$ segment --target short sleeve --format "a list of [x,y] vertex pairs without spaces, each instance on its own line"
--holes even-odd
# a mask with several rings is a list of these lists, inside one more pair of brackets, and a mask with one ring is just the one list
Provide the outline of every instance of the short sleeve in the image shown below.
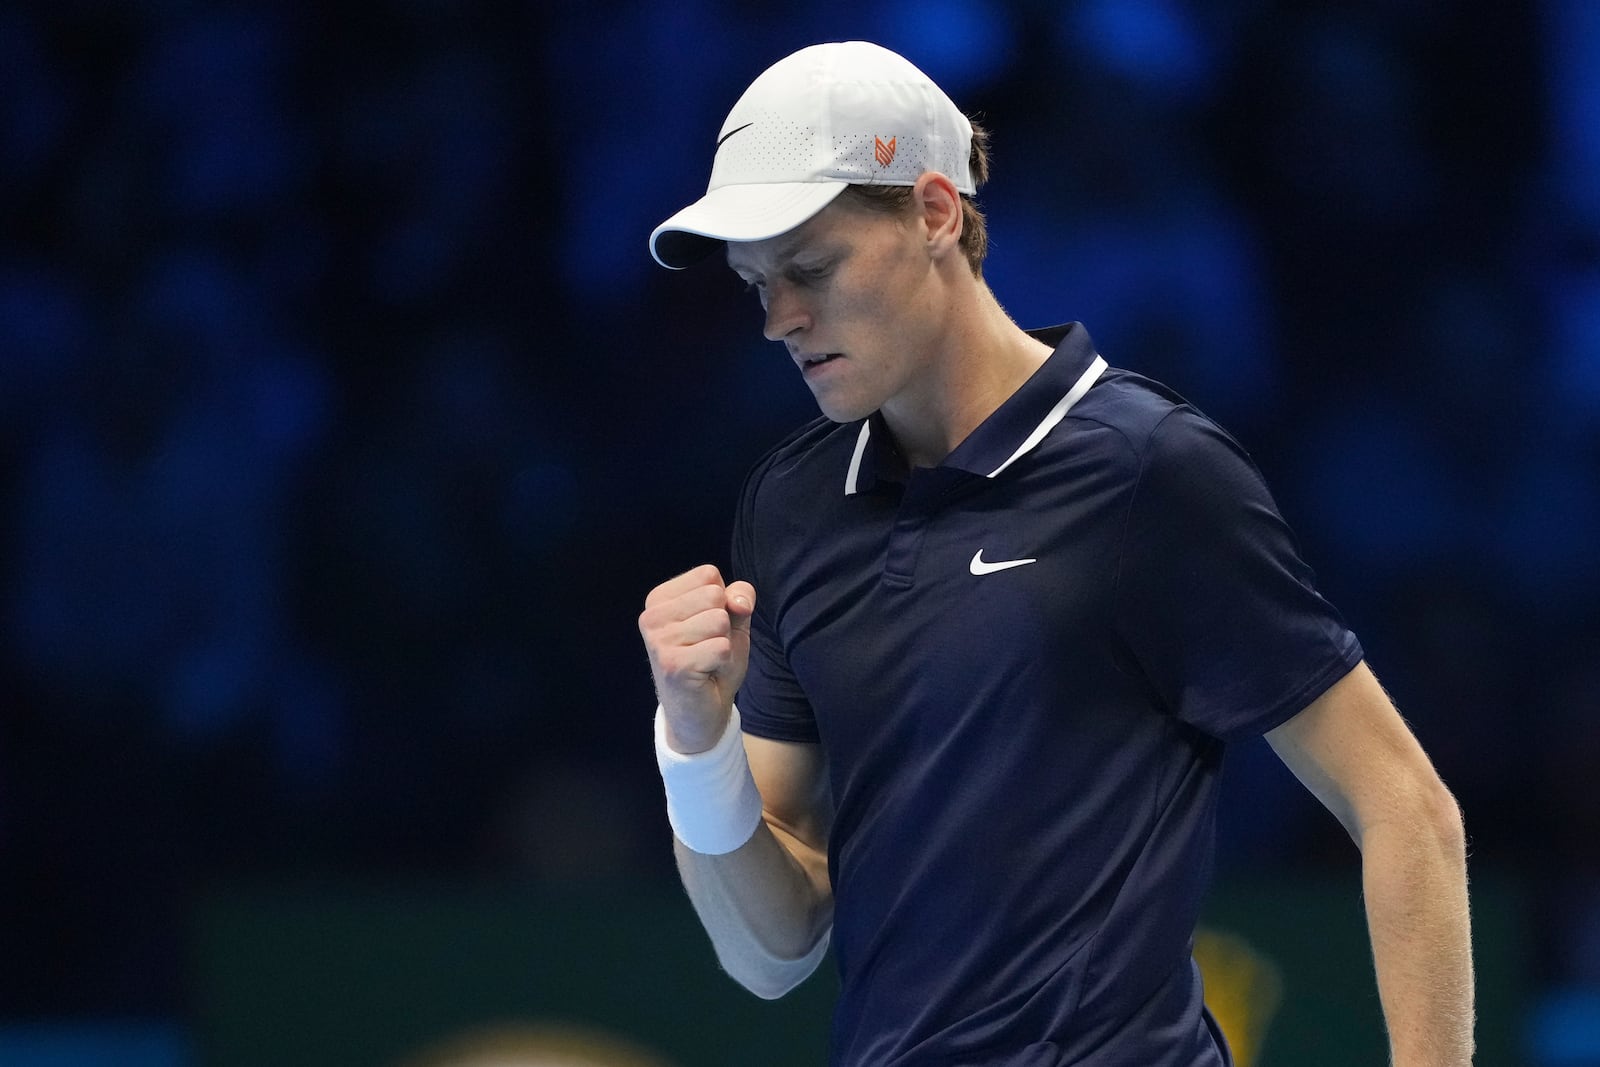
[[775,740],[818,743],[819,734],[811,704],[791,670],[779,638],[776,624],[778,584],[763,579],[758,551],[758,498],[764,462],[747,477],[736,514],[731,558],[734,578],[750,581],[756,591],[756,608],[751,620],[750,668],[736,697],[745,733]]
[[1192,408],[1178,407],[1149,436],[1130,506],[1117,573],[1116,628],[1165,708],[1189,725],[1226,740],[1258,735],[1277,727],[1306,706],[1362,660],[1361,646],[1334,608],[1316,591],[1314,577],[1260,475],[1244,450],[1226,433]]

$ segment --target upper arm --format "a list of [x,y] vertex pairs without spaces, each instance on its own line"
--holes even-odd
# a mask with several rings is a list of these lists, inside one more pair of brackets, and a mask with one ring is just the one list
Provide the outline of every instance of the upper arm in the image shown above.
[[772,740],[746,733],[743,738],[752,773],[763,802],[763,819],[772,832],[802,866],[820,899],[831,899],[827,852],[833,812],[822,747],[818,744]]
[[1112,615],[1121,648],[1126,649],[1164,708],[1189,725],[1225,741],[1257,736],[1303,706],[1332,679],[1347,672],[1360,657],[1360,645],[1336,611],[1317,593],[1314,578],[1263,479],[1243,448],[1217,425],[1191,409],[1179,406],[1162,418],[1143,443],[1121,539]]
[[1392,818],[1414,818],[1419,811],[1437,810],[1446,817],[1459,819],[1454,803],[1420,745],[1364,661],[1295,716],[1265,736],[1277,754],[1303,784],[1338,818],[1359,846],[1365,830]]

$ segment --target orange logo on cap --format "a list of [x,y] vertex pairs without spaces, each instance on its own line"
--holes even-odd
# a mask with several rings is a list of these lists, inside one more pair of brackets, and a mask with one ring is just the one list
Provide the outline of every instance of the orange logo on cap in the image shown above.
[[896,150],[897,137],[892,137],[886,144],[882,139],[875,136],[875,157],[880,166],[885,167],[889,166],[893,160]]

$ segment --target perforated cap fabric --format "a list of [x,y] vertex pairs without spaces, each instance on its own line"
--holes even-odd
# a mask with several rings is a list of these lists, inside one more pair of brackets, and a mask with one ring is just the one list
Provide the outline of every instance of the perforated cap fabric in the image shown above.
[[971,125],[944,92],[913,64],[890,50],[864,41],[811,45],[767,68],[746,90],[727,117],[719,133],[707,195],[659,225],[649,239],[652,256],[665,267],[679,269],[699,260],[727,241],[760,241],[787,232],[816,214],[850,184],[912,185],[925,170],[946,174],[963,194],[976,192],[970,171]]

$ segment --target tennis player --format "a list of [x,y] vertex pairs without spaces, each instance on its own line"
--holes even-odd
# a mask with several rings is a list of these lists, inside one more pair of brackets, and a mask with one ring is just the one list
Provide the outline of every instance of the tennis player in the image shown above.
[[830,1061],[847,1067],[1113,1065],[1197,1067],[1232,1063],[1190,954],[1211,863],[1219,777],[1228,744],[1261,735],[1358,844],[1376,979],[1396,1065],[1458,1067],[1472,1059],[1473,988],[1462,820],[1457,805],[1366,664],[1360,642],[1322,597],[1252,460],[1229,435],[1166,387],[1106,364],[1081,324],[1025,332],[1011,321],[983,280],[984,226],[973,199],[987,172],[986,138],[923,73],[897,54],[860,42],[807,47],[770,67],[740,97],[716,138],[709,191],[651,235],[654,258],[677,269],[718,251],[761,299],[767,338],[780,342],[823,413],[757,461],[741,493],[729,576],[703,565],[654,588],[639,619],[659,698],[655,737],[682,878],[726,970],[758,996],[778,997],[812,973],[831,942],[841,979]]

